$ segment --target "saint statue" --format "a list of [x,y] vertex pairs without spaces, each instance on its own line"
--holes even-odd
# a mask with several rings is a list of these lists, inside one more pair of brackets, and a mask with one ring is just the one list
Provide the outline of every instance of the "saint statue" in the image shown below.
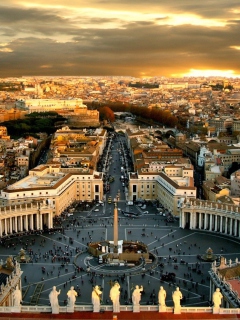
[[213,294],[212,299],[214,306],[212,307],[216,308],[220,308],[223,296],[222,295],[219,288],[218,287],[214,293]]
[[97,284],[94,288],[93,286],[92,295],[92,300],[93,308],[93,312],[100,312],[100,308],[101,298],[102,291],[100,289],[98,285]]
[[22,300],[22,295],[21,291],[18,286],[17,286],[13,293],[13,301],[14,307],[20,307]]
[[56,288],[56,286],[53,286],[52,290],[49,295],[49,298],[52,309],[52,313],[57,314],[59,313],[59,309],[58,296],[61,292],[61,290],[57,291]]
[[134,290],[132,294],[132,299],[133,305],[137,306],[138,305],[140,304],[141,297],[141,293],[143,290],[143,286],[139,287],[140,286],[136,285]]
[[120,294],[120,286],[118,282],[115,282],[110,291],[110,298],[113,303],[113,312],[120,312],[120,306],[119,302]]
[[67,305],[70,309],[74,309],[75,304],[77,295],[78,295],[76,291],[75,291],[73,286],[72,285],[70,289],[67,293],[68,299],[68,305]]
[[173,292],[172,296],[174,304],[174,308],[176,309],[180,309],[181,308],[180,301],[183,297],[181,291],[180,291],[178,286],[174,292]]
[[166,306],[165,301],[166,297],[166,293],[165,289],[161,286],[160,287],[160,291],[159,289],[158,297],[159,305],[163,307]]

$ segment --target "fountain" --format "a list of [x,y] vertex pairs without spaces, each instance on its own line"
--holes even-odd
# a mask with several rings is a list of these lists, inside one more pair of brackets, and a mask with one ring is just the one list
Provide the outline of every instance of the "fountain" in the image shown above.
[[201,259],[206,262],[212,262],[216,260],[217,258],[217,256],[213,254],[213,250],[209,247],[206,251],[206,253],[201,256]]
[[26,253],[24,249],[20,249],[19,253],[16,257],[15,255],[15,260],[20,263],[26,263],[30,261],[30,258]]

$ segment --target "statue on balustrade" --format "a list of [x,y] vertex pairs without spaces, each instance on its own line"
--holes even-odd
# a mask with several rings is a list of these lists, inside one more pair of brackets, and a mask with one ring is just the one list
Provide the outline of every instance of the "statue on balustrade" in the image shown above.
[[119,302],[120,294],[120,286],[118,282],[116,281],[112,287],[110,291],[110,298],[113,303],[113,312],[120,312],[120,306]]
[[49,295],[49,298],[52,309],[52,313],[54,314],[58,314],[59,312],[59,307],[58,296],[61,292],[61,290],[57,291],[56,288],[56,286],[53,286],[52,290]]
[[18,286],[17,286],[13,293],[13,303],[14,307],[20,307],[21,305],[22,299],[22,295],[21,291]]
[[67,306],[69,310],[73,312],[74,310],[74,308],[76,300],[77,295],[78,295],[76,291],[75,291],[73,286],[72,285],[70,289],[67,293],[68,300],[68,304]]
[[143,290],[143,286],[140,286],[140,287],[137,285],[136,285],[134,290],[132,294],[132,301],[134,306],[138,306],[140,303],[141,297],[141,293]]
[[181,312],[181,306],[180,301],[183,297],[181,292],[178,286],[174,292],[173,292],[172,296],[174,304],[174,313],[176,314],[180,314]]
[[217,308],[216,309],[220,308],[223,296],[222,295],[219,288],[217,288],[215,292],[213,294],[212,298],[213,304],[213,308]]
[[166,290],[161,286],[159,291],[158,296],[159,305],[163,307],[166,306],[165,300],[166,298]]
[[94,288],[93,286],[92,295],[92,300],[93,308],[93,312],[100,312],[100,308],[101,298],[102,291],[100,289],[98,285],[97,284]]

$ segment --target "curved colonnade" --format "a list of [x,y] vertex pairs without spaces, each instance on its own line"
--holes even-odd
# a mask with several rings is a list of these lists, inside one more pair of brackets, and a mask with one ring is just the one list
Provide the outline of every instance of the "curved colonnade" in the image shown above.
[[49,229],[53,228],[53,215],[51,206],[41,203],[34,203],[30,202],[32,203],[27,203],[23,204],[15,205],[0,207],[0,237],[9,236],[16,233],[22,232],[35,231],[42,230],[45,225]]
[[230,236],[240,238],[240,207],[236,205],[231,205],[208,201],[201,200],[189,199],[182,207],[181,209],[179,226],[184,229],[184,228],[203,230],[221,233]]

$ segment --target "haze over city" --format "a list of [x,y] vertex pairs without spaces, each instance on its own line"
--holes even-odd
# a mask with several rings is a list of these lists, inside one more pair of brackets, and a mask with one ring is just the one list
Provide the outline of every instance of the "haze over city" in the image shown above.
[[239,0],[231,0],[205,1],[199,2],[186,0],[142,1],[105,1],[91,0],[87,1],[43,0],[9,0],[0,4],[0,18],[1,22],[0,43],[0,77],[17,77],[25,75],[74,75],[89,76],[118,75],[140,77],[151,77],[160,76],[171,77],[194,76],[215,76],[236,77],[240,75],[239,59],[240,55],[239,24],[240,5]]

